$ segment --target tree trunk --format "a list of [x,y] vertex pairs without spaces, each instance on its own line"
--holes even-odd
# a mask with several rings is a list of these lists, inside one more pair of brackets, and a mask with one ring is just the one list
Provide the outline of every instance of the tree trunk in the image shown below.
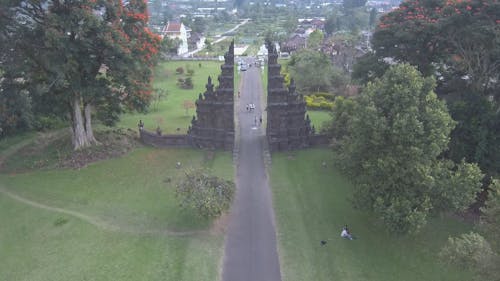
[[95,138],[93,134],[91,119],[92,106],[89,102],[89,104],[86,104],[84,108],[85,120],[85,131],[87,139],[90,144],[99,144]]
[[85,132],[82,115],[81,109],[80,100],[78,96],[73,98],[72,105],[72,140],[74,151],[84,147],[89,146]]

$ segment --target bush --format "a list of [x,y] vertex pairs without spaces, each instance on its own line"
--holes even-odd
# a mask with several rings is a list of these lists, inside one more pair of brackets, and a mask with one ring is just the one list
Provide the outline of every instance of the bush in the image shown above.
[[335,97],[335,95],[331,93],[325,92],[315,92],[313,95],[317,97],[324,97],[326,100],[333,101]]
[[189,76],[193,76],[195,72],[194,69],[188,69],[187,72],[188,77]]
[[476,280],[500,280],[499,271],[497,267],[498,257],[492,250],[490,245],[481,235],[471,232],[467,234],[463,234],[456,238],[450,237],[445,246],[440,250],[439,257],[443,263],[451,264],[472,270],[476,273]]
[[182,87],[184,89],[192,89],[194,86],[192,80],[192,78],[191,77],[187,77],[184,81],[184,83]]
[[190,208],[196,211],[199,216],[207,218],[213,218],[220,215],[229,208],[235,191],[235,184],[231,181],[225,180],[210,174],[207,170],[197,169],[186,171],[185,176],[178,183],[176,187],[176,195],[180,200],[180,206],[186,208]]
[[34,120],[33,125],[34,129],[38,131],[43,131],[53,129],[60,128],[66,125],[66,123],[59,118],[54,116],[37,116]]
[[311,96],[305,96],[305,101],[308,108],[308,109],[317,110],[331,110],[333,106],[333,101],[328,100],[323,96],[309,95]]
[[194,87],[191,76],[186,78],[178,78],[176,85],[181,88],[184,89],[192,89]]
[[176,69],[176,74],[180,75],[184,73],[184,71],[183,67],[179,67],[177,68]]

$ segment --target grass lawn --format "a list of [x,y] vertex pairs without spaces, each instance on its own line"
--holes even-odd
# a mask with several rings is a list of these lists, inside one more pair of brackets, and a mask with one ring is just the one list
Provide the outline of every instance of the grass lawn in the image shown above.
[[[411,281],[432,280],[449,281],[471,280],[470,273],[457,268],[449,268],[437,263],[437,253],[449,236],[469,231],[472,226],[449,219],[432,219],[426,228],[419,234],[414,236],[396,237],[387,233],[381,223],[371,214],[355,210],[351,206],[349,200],[351,184],[332,168],[330,151],[319,149],[311,149],[298,152],[291,158],[286,153],[273,154],[271,181],[277,225],[277,231],[281,268],[284,281],[323,280],[362,281]],[[339,238],[343,224],[348,224],[354,234],[358,239],[351,241]],[[329,167],[321,168],[321,161],[327,161]],[[320,245],[320,240],[328,240],[325,246]]]
[[[165,149],[139,148],[124,156],[95,163],[78,170],[69,169],[31,172],[19,174],[0,174],[0,212],[0,280],[166,280],[218,280],[223,244],[223,233],[214,230],[211,222],[198,218],[192,211],[179,209],[174,194],[174,183],[186,167],[206,166],[212,168],[216,174],[232,180],[234,172],[230,153],[218,152],[213,156],[202,151],[189,149]],[[13,199],[5,191],[41,205],[35,205]],[[177,161],[183,162],[180,170],[174,166]],[[58,208],[51,211],[42,206]]]
[[[121,119],[117,126],[135,129],[136,131],[139,120],[143,120],[146,129],[154,131],[159,124],[164,134],[185,134],[190,123],[193,115],[196,115],[195,108],[188,109],[187,115],[184,106],[184,102],[187,101],[195,102],[198,97],[199,93],[204,93],[206,89],[207,78],[211,75],[214,85],[218,85],[217,77],[221,74],[220,66],[224,63],[219,61],[168,61],[159,63],[155,71],[154,87],[163,89],[168,92],[167,98],[162,100],[156,105],[152,102],[149,114],[127,114],[120,117]],[[183,67],[186,73],[187,66],[195,71],[193,78],[194,88],[188,90],[179,88],[176,84],[178,78],[184,78],[188,76],[184,75],[177,75],[175,71],[178,67]]]
[[324,123],[327,121],[331,121],[331,117],[330,112],[326,111],[314,110],[308,110],[307,113],[309,115],[311,122],[311,124],[315,126],[316,132],[319,132],[320,129],[324,127]]

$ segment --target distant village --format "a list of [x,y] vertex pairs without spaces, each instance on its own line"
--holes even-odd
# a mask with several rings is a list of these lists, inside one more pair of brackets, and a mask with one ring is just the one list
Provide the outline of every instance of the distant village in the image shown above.
[[[149,0],[150,18],[155,19],[167,18],[165,10],[171,19],[164,21],[160,20],[152,21],[151,25],[152,29],[163,37],[174,39],[179,41],[176,55],[180,57],[192,57],[196,51],[204,48],[207,41],[207,35],[199,32],[194,32],[190,26],[184,24],[182,19],[188,17],[192,19],[198,18],[209,19],[217,13],[224,13],[233,18],[238,18],[238,8],[233,7],[233,1],[223,0],[177,0],[173,1],[161,0]],[[371,30],[360,30],[359,39],[355,42],[339,39],[340,36],[325,36],[319,50],[330,57],[333,64],[347,72],[351,72],[355,59],[371,51],[370,42],[372,34]],[[281,58],[287,59],[295,52],[307,47],[307,41],[310,34],[317,30],[325,34],[325,26],[326,18],[322,16],[313,16],[305,18],[298,18],[295,30],[276,46]],[[344,0],[322,1],[293,1],[253,2],[248,2],[247,5],[273,5],[277,8],[286,8],[292,6],[305,11],[304,14],[313,15],[317,9],[317,14],[321,14],[321,10],[328,6],[341,6]],[[367,12],[375,9],[378,14],[382,14],[396,8],[400,0],[376,1],[369,0],[364,7]],[[236,42],[235,55],[244,55],[247,47]],[[263,58],[267,57],[267,49],[262,45],[256,55]]]

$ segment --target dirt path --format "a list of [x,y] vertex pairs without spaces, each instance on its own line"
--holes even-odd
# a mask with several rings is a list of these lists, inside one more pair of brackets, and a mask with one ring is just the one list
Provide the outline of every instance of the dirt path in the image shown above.
[[[260,68],[251,67],[246,72],[242,72],[242,82],[241,97],[236,108],[240,132],[238,140],[239,154],[237,158],[237,169],[236,182],[237,188],[236,197],[230,213],[225,244],[225,253],[222,272],[222,281],[281,281],[281,275],[277,250],[274,217],[272,206],[271,193],[265,168],[263,155],[264,151],[265,129],[259,120],[264,107],[261,103],[261,98],[263,94],[260,72]],[[251,112],[246,111],[246,105],[250,103],[255,104],[255,110]]]
[[173,231],[165,229],[151,229],[127,227],[117,225],[103,220],[96,217],[89,216],[80,212],[47,205],[30,200],[13,193],[0,186],[0,194],[4,195],[14,200],[27,205],[44,210],[60,213],[75,217],[92,225],[98,228],[109,231],[141,235],[159,235],[182,236],[186,236],[195,235],[203,233],[208,233],[208,231]]

